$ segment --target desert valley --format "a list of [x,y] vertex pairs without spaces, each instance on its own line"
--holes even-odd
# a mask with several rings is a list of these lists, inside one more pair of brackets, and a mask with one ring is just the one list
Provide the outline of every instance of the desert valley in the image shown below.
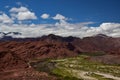
[[51,34],[50,35],[44,36],[37,38],[13,38],[9,36],[4,36],[4,37],[0,39],[0,76],[2,80],[24,80],[22,79],[29,80],[58,80],[106,80],[119,80],[120,78],[120,50],[120,38],[114,38],[101,34],[89,37],[86,37],[82,39],[75,37],[70,36],[68,37],[63,37]]

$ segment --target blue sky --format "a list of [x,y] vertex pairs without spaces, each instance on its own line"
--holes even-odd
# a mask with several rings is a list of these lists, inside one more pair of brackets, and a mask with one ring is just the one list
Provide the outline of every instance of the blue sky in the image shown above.
[[120,0],[1,0],[0,3],[0,32],[8,32],[12,31],[15,32],[19,32],[23,34],[24,35],[18,37],[36,37],[52,33],[53,34],[64,36],[71,36],[84,37],[93,35],[98,34],[104,34],[115,37],[120,37]]
[[[43,13],[47,13],[51,15],[52,16],[53,16],[58,13],[63,15],[65,16],[74,19],[70,22],[83,22],[92,21],[97,23],[108,22],[120,22],[120,0],[51,0],[53,1],[49,0],[2,0],[0,3],[1,7],[0,5],[0,10],[5,11],[7,13],[8,10],[4,8],[6,7],[4,6],[10,6],[10,8],[12,7],[19,6],[15,3],[20,2],[21,2],[23,6],[25,6],[29,8],[30,9],[32,9],[33,13],[34,11],[37,16],[38,16],[38,20],[34,21],[37,22],[42,22],[40,17],[39,16],[43,14]],[[43,21],[51,22],[50,19],[49,20],[45,20]]]

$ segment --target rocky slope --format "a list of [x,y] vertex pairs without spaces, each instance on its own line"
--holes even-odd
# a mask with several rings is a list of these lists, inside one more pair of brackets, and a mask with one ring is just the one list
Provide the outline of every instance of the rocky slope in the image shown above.
[[0,39],[0,72],[3,72],[8,70],[12,70],[25,69],[29,68],[29,61],[33,59],[39,59],[52,58],[56,58],[71,57],[76,56],[84,52],[102,52],[106,54],[119,55],[120,57],[120,38],[115,38],[109,37],[105,35],[100,34],[95,36],[87,37],[86,37],[82,39],[74,37],[64,37],[58,36],[51,34],[47,36],[43,36],[38,38],[13,38],[10,36],[5,36]]

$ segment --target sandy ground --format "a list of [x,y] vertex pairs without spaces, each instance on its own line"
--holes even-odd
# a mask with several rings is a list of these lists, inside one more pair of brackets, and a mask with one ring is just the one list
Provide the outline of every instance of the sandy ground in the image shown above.
[[94,73],[105,77],[106,78],[110,78],[116,80],[120,80],[120,77],[116,77],[112,75],[103,73],[98,73],[96,72]]

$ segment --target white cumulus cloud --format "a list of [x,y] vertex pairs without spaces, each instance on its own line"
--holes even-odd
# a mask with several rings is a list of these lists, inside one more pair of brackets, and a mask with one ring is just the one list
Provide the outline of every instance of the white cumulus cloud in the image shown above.
[[48,19],[50,15],[45,13],[41,15],[41,18],[46,19]]
[[66,20],[68,19],[64,16],[60,14],[55,14],[57,15],[52,18],[55,20]]
[[22,6],[18,8],[14,7],[11,9],[10,8],[11,15],[13,18],[13,19],[17,18],[15,19],[22,20],[28,20],[37,19],[37,17],[34,12],[31,12],[28,8],[24,7],[22,7]]
[[6,14],[4,13],[0,15],[0,23],[13,23],[13,20]]
[[[98,34],[103,34],[114,37],[120,37],[120,23],[103,23],[96,27],[90,26],[88,25],[91,24],[95,24],[92,22],[76,23],[69,23],[68,20],[70,19],[64,16],[65,15],[57,14],[53,17],[52,18],[52,19],[57,21],[56,22],[55,24],[35,24],[31,22],[28,24],[22,23],[22,21],[29,21],[35,19],[37,19],[37,17],[34,12],[30,11],[27,7],[20,6],[22,7],[17,7],[19,8],[14,7],[9,10],[11,17],[10,17],[6,14],[2,12],[1,14],[0,12],[0,37],[4,36],[3,35],[2,31],[3,32],[7,33],[10,32],[18,32],[22,34],[20,35],[15,35],[11,34],[12,37],[20,37],[24,38],[29,37],[39,37],[43,35],[54,34],[62,36],[74,36],[82,38],[84,37],[91,36]],[[40,16],[42,17],[40,18],[47,19],[51,16],[50,15],[45,13]],[[19,24],[16,23],[17,20]]]
[[10,12],[23,12],[30,11],[25,7],[22,6],[18,8],[14,7],[10,9]]
[[24,12],[19,12],[17,15],[17,19],[20,20],[26,20],[33,19],[37,19],[37,16],[36,18],[35,13],[28,11]]
[[0,24],[0,32],[17,32],[22,33],[22,35],[14,36],[12,37],[39,37],[43,35],[54,34],[62,36],[74,36],[82,38],[84,37],[91,36],[99,34],[103,34],[114,37],[120,37],[120,23],[102,23],[100,26],[96,27],[90,27],[87,25],[91,23],[89,22],[85,22],[87,23],[80,23],[74,24],[68,23],[63,26],[59,24],[58,25],[54,24],[28,24],[30,25],[24,24],[13,24],[9,25],[5,24]]

